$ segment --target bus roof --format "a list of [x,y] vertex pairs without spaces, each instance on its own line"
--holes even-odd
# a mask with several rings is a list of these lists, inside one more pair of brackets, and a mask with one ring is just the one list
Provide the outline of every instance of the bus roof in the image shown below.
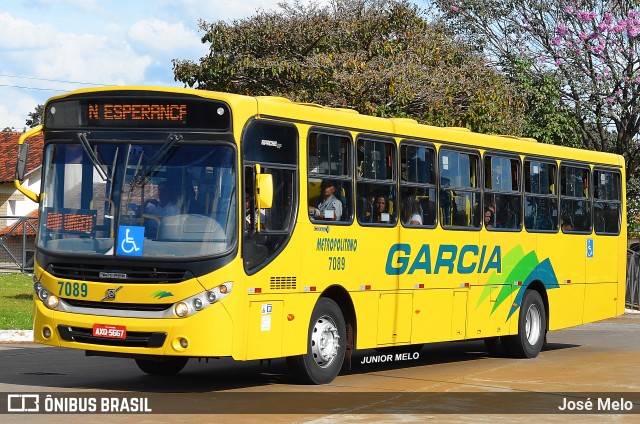
[[505,135],[476,133],[461,127],[439,127],[422,124],[411,118],[383,118],[360,114],[352,109],[329,107],[313,103],[297,103],[283,97],[271,96],[246,96],[237,94],[176,87],[121,86],[82,89],[53,97],[49,101],[63,99],[71,96],[112,92],[125,92],[142,91],[188,95],[225,101],[233,108],[239,104],[256,104],[256,116],[305,123],[312,126],[326,126],[345,131],[365,132],[374,135],[422,141],[444,142],[453,146],[518,153],[612,165],[624,167],[624,158],[620,155],[534,142],[533,138]]

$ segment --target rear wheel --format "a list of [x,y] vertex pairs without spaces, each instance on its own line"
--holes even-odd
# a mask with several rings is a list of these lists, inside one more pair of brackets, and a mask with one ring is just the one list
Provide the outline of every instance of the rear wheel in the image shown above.
[[161,360],[135,359],[137,366],[144,372],[151,375],[174,375],[180,372],[184,367],[188,361],[188,358],[184,357],[169,357]]
[[537,356],[541,350],[545,341],[546,335],[546,311],[540,294],[534,290],[526,290],[520,309],[518,324],[518,334],[505,337],[506,346],[510,354],[515,357],[526,358],[533,358]]
[[298,380],[306,384],[327,384],[334,380],[340,371],[344,360],[346,347],[346,331],[344,317],[339,307],[333,300],[326,298],[320,298],[313,311],[309,327],[307,353],[288,358],[288,363],[293,374]]

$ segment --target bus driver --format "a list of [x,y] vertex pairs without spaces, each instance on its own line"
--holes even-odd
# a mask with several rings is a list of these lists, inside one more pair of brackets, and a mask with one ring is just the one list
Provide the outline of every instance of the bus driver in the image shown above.
[[335,197],[336,183],[332,180],[323,180],[321,184],[321,200],[317,207],[309,206],[309,216],[315,219],[333,220],[334,221],[341,219],[342,213],[342,202]]

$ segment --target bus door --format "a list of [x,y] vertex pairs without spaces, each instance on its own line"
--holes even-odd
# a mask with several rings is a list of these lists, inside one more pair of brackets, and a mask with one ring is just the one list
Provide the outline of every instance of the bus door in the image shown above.
[[298,202],[296,197],[298,181],[297,170],[297,129],[291,125],[256,120],[248,124],[244,132],[242,141],[243,177],[241,198],[242,204],[242,257],[246,278],[245,292],[248,293],[249,313],[246,317],[246,359],[250,359],[282,356],[285,337],[283,322],[285,318],[285,295],[297,291],[296,277],[299,273],[299,258],[285,252],[292,252],[296,255],[297,249],[285,250],[293,231]]

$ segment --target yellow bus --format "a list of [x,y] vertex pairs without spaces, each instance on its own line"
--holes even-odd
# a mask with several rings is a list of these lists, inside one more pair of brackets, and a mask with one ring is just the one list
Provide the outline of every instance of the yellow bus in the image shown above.
[[[292,373],[303,382],[323,385],[349,369],[356,349],[411,347],[433,342],[484,339],[488,353],[535,358],[544,346],[547,332],[619,315],[624,312],[626,240],[625,171],[622,156],[541,144],[531,139],[474,133],[462,128],[435,128],[407,119],[388,119],[366,116],[350,110],[295,103],[283,98],[249,96],[176,88],[118,87],[81,90],[52,98],[44,105],[44,123],[21,137],[15,186],[40,205],[34,276],[35,341],[42,344],[85,350],[87,354],[133,358],[144,373],[156,374],[178,373],[190,358],[229,357],[239,361],[286,357]],[[45,140],[40,194],[22,187],[29,137],[42,132]]]

